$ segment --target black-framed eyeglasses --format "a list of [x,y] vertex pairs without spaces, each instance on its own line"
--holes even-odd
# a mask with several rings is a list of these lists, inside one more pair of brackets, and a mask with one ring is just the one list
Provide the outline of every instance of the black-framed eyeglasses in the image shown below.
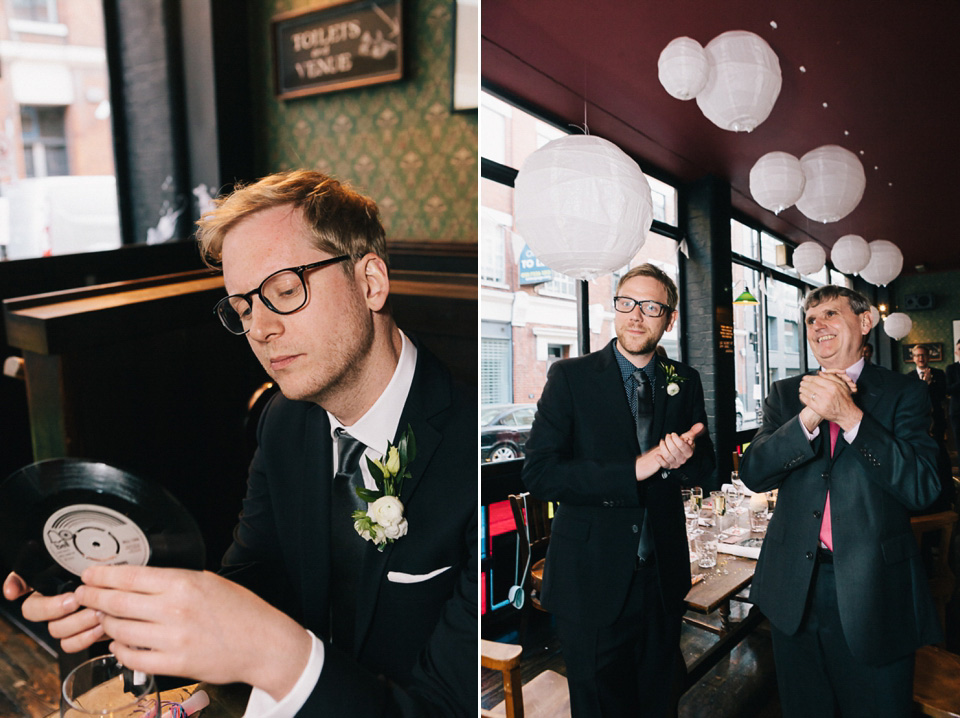
[[622,296],[614,296],[614,307],[618,312],[627,313],[631,312],[635,307],[639,306],[643,315],[652,318],[659,318],[666,312],[672,311],[671,306],[652,300],[636,300],[630,297]]
[[244,335],[249,331],[252,318],[253,297],[258,295],[266,308],[280,315],[286,315],[296,312],[306,304],[308,299],[307,285],[303,275],[306,271],[332,265],[348,259],[349,255],[335,257],[304,265],[279,270],[266,277],[257,288],[245,294],[230,295],[220,300],[214,309],[226,329],[236,335]]

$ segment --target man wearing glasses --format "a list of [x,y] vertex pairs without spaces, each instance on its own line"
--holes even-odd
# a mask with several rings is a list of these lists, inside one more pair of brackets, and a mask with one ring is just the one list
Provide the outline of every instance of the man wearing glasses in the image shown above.
[[674,703],[683,674],[679,643],[681,619],[691,579],[680,484],[703,485],[709,480],[715,464],[699,374],[688,365],[657,357],[656,346],[677,319],[677,290],[672,280],[656,266],[645,264],[631,269],[621,278],[614,299],[616,338],[601,350],[580,358],[558,361],[550,369],[527,444],[523,480],[530,492],[539,499],[558,502],[545,566],[542,605],[555,616],[566,667],[573,718],[667,715]]
[[[199,222],[198,236],[206,262],[222,266],[228,295],[215,308],[226,330],[245,337],[264,368],[281,389],[264,410],[240,520],[220,575],[149,567],[110,566],[88,569],[77,592],[57,597],[31,596],[22,608],[29,619],[46,621],[67,652],[82,650],[105,635],[114,640],[109,648],[130,669],[220,683],[244,682],[254,686],[247,716],[340,715],[464,716],[475,714],[477,638],[477,490],[475,465],[476,403],[424,347],[415,345],[395,324],[388,306],[390,286],[384,233],[375,203],[317,172],[297,171],[270,176],[227,197]],[[368,505],[355,490],[377,490],[376,478],[362,455],[395,473],[410,469],[394,499]],[[370,509],[378,525],[355,524],[354,511]],[[27,589],[12,576],[4,587],[8,599]]]

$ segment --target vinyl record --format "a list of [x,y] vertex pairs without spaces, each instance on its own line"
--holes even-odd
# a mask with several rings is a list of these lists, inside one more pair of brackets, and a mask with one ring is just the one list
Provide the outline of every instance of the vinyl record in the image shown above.
[[91,565],[144,565],[198,569],[204,568],[205,548],[198,525],[184,507],[164,487],[105,464],[69,458],[40,461],[16,471],[0,484],[0,559],[43,595],[55,595],[77,588],[82,570]]

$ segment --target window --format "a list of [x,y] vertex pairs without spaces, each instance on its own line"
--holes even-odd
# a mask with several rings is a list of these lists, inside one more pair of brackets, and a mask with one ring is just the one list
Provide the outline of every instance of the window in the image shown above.
[[552,279],[541,286],[541,293],[546,294],[552,294],[575,298],[576,294],[576,280],[562,274],[554,273]]
[[10,10],[12,19],[36,22],[53,23],[57,22],[57,0],[10,0]]
[[784,321],[784,345],[785,351],[799,353],[800,349],[799,341],[800,337],[798,330],[798,322],[788,319]]
[[494,283],[502,285],[506,282],[505,236],[507,228],[513,219],[509,214],[484,206],[481,210],[480,225],[481,262],[480,271],[480,277],[481,281]]
[[778,347],[778,322],[776,317],[771,316],[767,316],[767,343],[769,351],[777,351]]
[[14,260],[118,248],[121,244],[108,73],[101,2],[74,3],[63,0],[5,0],[6,16],[2,15],[9,47],[3,53],[3,66],[0,75],[0,124],[10,145],[0,165],[0,203],[10,210],[0,214],[0,259]]
[[65,107],[38,107],[22,106],[21,111],[21,131],[24,153],[25,175],[29,177],[43,177],[69,175],[65,126]]
[[481,337],[481,401],[484,405],[491,404],[503,404],[512,402],[511,385],[511,343],[508,339]]

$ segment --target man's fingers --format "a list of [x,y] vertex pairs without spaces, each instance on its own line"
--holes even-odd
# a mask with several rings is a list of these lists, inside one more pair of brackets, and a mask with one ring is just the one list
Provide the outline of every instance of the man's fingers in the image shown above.
[[705,430],[705,426],[702,422],[698,422],[680,437],[685,441],[692,442],[697,436]]
[[135,593],[154,594],[161,593],[168,586],[172,574],[180,571],[176,569],[161,568],[142,566],[94,566],[86,569],[80,577],[84,584],[104,588],[116,589]]
[[51,636],[58,639],[64,639],[81,634],[99,625],[100,622],[93,610],[89,609],[82,609],[60,619],[48,622],[48,629]]
[[106,635],[102,627],[98,622],[95,626],[82,633],[65,638],[61,642],[61,647],[65,653],[76,653],[85,650],[98,641],[105,639]]
[[7,600],[12,601],[28,593],[30,589],[22,578],[18,574],[11,572],[6,578],[3,584],[3,595]]
[[59,619],[75,612],[79,607],[72,593],[47,597],[35,592],[26,599],[21,607],[22,614],[27,620],[35,622],[47,622]]

